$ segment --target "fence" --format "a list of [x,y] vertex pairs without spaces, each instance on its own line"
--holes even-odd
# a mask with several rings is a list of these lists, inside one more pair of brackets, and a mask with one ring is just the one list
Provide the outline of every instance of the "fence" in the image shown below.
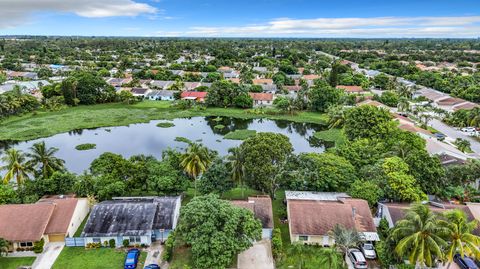
[[77,237],[72,237],[70,238],[65,238],[65,245],[68,247],[85,247],[85,238]]

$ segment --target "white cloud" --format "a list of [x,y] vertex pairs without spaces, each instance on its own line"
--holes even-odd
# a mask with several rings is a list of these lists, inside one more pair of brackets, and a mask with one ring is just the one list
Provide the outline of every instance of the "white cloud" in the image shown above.
[[385,17],[363,18],[328,18],[306,19],[294,19],[284,18],[272,20],[264,24],[240,26],[238,27],[207,27],[197,26],[184,33],[184,35],[197,36],[237,36],[248,37],[281,36],[324,37],[476,37],[480,36],[480,16],[464,16],[462,17]]
[[132,0],[0,0],[0,28],[15,27],[28,21],[30,16],[38,12],[52,12],[73,13],[82,17],[95,18],[105,17],[126,16],[136,16],[142,14],[156,14],[159,10],[153,6],[143,3],[139,3]]

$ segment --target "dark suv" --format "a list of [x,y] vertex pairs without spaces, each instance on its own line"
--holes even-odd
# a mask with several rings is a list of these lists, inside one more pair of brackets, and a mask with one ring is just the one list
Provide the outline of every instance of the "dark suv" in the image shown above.
[[472,259],[467,256],[462,257],[459,253],[455,254],[453,259],[456,264],[462,269],[478,269],[478,267]]

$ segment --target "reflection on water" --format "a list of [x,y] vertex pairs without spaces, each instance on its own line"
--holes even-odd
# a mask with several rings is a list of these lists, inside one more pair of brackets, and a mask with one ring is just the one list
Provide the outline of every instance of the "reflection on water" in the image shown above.
[[[104,152],[112,152],[128,157],[141,154],[152,155],[161,159],[161,152],[169,147],[181,150],[185,149],[187,145],[181,142],[174,141],[176,137],[185,137],[192,141],[198,141],[210,148],[218,151],[220,155],[226,155],[229,148],[239,146],[242,141],[222,139],[224,135],[234,130],[249,129],[259,132],[271,132],[280,133],[288,136],[296,153],[305,152],[322,152],[333,144],[327,144],[313,137],[313,133],[324,128],[320,125],[305,123],[298,123],[281,120],[224,118],[210,117],[194,117],[192,118],[180,118],[172,121],[176,126],[169,128],[161,128],[157,127],[158,120],[147,123],[125,126],[76,130],[46,138],[23,142],[11,143],[13,142],[0,141],[0,151],[13,147],[25,151],[35,143],[44,140],[48,147],[55,147],[59,148],[57,155],[66,161],[66,167],[73,172],[80,173],[87,169],[94,159]],[[86,143],[93,143],[97,145],[95,149],[87,151],[77,151],[74,146]],[[223,129],[215,128],[216,125],[224,125]]]

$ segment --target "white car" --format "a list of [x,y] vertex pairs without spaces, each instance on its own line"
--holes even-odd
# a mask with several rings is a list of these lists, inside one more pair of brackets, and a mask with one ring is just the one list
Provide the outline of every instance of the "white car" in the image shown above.
[[465,127],[460,130],[463,132],[471,133],[476,132],[476,129],[473,127]]
[[376,253],[374,247],[372,243],[363,243],[360,247],[361,250],[366,259],[376,259]]
[[347,255],[350,260],[351,261],[354,268],[357,269],[366,269],[368,268],[367,261],[366,261],[364,256],[361,251],[355,248],[352,248],[348,250]]

